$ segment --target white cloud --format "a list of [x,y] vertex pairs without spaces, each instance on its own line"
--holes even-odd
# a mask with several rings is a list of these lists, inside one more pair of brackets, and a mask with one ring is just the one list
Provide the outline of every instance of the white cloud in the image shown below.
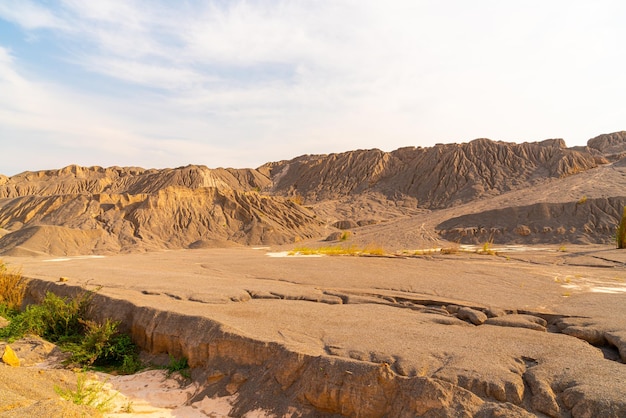
[[15,22],[26,29],[66,29],[65,23],[47,8],[37,4],[29,0],[3,0],[0,4],[0,18]]
[[[44,65],[25,62],[24,55],[0,48],[0,121],[23,131],[45,133],[66,145],[122,159],[136,154],[136,165],[167,165],[168,158],[184,160],[210,153],[216,165],[251,165],[299,154],[373,147],[391,149],[399,146],[470,140],[481,135],[504,140],[536,140],[557,136],[580,143],[601,132],[623,129],[621,116],[626,110],[623,99],[626,83],[621,73],[625,63],[620,43],[626,32],[619,18],[626,10],[620,1],[603,1],[592,4],[580,1],[531,2],[465,1],[442,2],[350,0],[318,1],[255,0],[166,2],[134,0],[35,2],[10,0],[0,3],[0,17],[25,29],[28,35],[46,33],[46,40],[58,46],[56,65],[67,65],[76,79],[63,79],[64,72],[48,73]],[[112,88],[99,88],[97,75]],[[86,80],[95,79],[91,90]]]

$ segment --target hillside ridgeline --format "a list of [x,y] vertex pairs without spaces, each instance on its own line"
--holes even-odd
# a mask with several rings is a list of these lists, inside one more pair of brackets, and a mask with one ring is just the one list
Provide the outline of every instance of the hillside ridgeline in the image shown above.
[[407,196],[414,197],[422,208],[439,209],[464,203],[480,198],[494,196],[510,190],[526,187],[549,178],[561,178],[597,167],[598,158],[583,149],[579,151],[566,148],[563,140],[547,140],[542,142],[517,144],[491,141],[487,139],[478,139],[468,143],[438,145],[428,148],[414,147],[402,148],[389,153],[378,150],[355,151],[338,154],[299,157],[293,160],[267,164],[259,169],[263,172],[268,172],[273,181],[272,192],[284,195],[300,195],[308,202],[317,202],[370,191],[378,192],[393,200]]
[[[29,255],[42,253],[60,255],[125,252],[181,248],[195,248],[242,244],[249,245],[287,244],[310,239],[323,239],[338,229],[369,228],[375,236],[375,225],[409,217],[424,230],[425,218],[435,219],[437,213],[447,213],[438,226],[425,233],[430,236],[437,230],[443,238],[457,242],[489,239],[531,242],[606,242],[621,212],[625,171],[620,157],[626,150],[626,131],[591,138],[587,147],[567,148],[563,140],[557,139],[518,144],[479,139],[463,144],[440,144],[429,148],[409,147],[389,152],[373,149],[326,155],[306,155],[287,161],[268,163],[256,169],[213,169],[193,165],[171,169],[111,168],[69,166],[62,169],[22,173],[11,177],[0,176],[0,253]],[[587,209],[570,206],[581,197],[564,196],[567,190],[582,190],[579,184],[591,184]],[[518,193],[527,197],[523,202],[503,204],[501,198]],[[532,208],[535,203],[543,203],[540,209]]]

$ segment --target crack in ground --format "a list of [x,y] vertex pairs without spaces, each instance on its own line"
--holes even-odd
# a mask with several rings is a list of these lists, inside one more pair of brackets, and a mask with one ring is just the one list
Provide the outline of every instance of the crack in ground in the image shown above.
[[[618,345],[622,342],[617,336],[608,336],[609,332],[594,325],[592,318],[581,317],[551,313],[538,312],[527,310],[501,310],[500,315],[494,315],[492,309],[464,303],[425,297],[393,295],[388,295],[372,292],[356,292],[332,290],[322,290],[320,295],[290,295],[272,291],[263,291],[245,290],[250,299],[285,300],[297,300],[316,303],[333,304],[381,304],[402,309],[409,309],[416,312],[428,314],[440,315],[444,317],[453,317],[475,326],[481,326],[487,321],[486,325],[525,328],[565,335],[585,341],[599,349],[606,360],[622,363],[626,363],[626,353],[622,354]],[[158,296],[163,295],[176,300],[183,300],[182,296],[167,292],[163,293],[144,290],[141,294]],[[506,320],[508,316],[517,315],[518,322],[505,322],[494,323],[489,318],[498,318]],[[531,319],[520,319],[519,315],[538,318],[546,322],[544,327]],[[211,304],[217,302],[198,299],[191,295],[187,300],[194,302]],[[245,302],[246,299],[229,298],[233,302]],[[474,315],[467,316],[468,311]],[[463,315],[458,314],[463,309]],[[326,300],[324,296],[331,297]]]

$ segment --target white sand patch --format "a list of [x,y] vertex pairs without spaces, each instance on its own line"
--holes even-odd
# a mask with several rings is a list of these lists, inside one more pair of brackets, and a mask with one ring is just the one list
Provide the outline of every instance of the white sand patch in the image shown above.
[[302,254],[298,252],[292,253],[288,251],[282,251],[280,252],[270,252],[266,253],[266,255],[273,258],[294,257],[322,257],[325,255],[321,254],[312,254],[308,255]]
[[[500,253],[513,252],[536,252],[555,251],[549,248],[543,247],[538,247],[534,246],[530,247],[522,245],[509,245],[497,246],[489,245],[488,250]],[[481,251],[484,249],[482,245],[460,245],[460,249],[463,251],[474,252]]]
[[572,291],[586,292],[610,294],[615,294],[626,293],[626,281],[619,279],[603,279],[567,276],[563,279],[555,278],[555,282],[561,283],[562,287]]
[[[197,402],[190,402],[194,395],[200,392],[201,388],[196,382],[185,382],[172,377],[167,378],[167,373],[162,370],[149,370],[132,375],[124,376],[111,376],[104,374],[98,374],[99,378],[107,382],[106,387],[112,394],[116,394],[113,404],[112,412],[104,414],[108,418],[136,417],[165,418],[186,417],[193,418],[231,418],[230,412],[236,396],[232,396],[213,398],[206,396]],[[246,414],[250,418],[270,416],[259,410],[259,414]]]
[[626,293],[626,287],[598,287],[591,289],[591,292],[598,293],[617,294],[622,293]]
[[268,250],[271,248],[268,246],[260,246],[256,247],[252,247],[253,250]]
[[42,260],[44,262],[63,262],[72,260],[89,259],[94,259],[105,258],[105,256],[99,255],[87,255],[85,256],[80,256],[70,257],[58,258]]

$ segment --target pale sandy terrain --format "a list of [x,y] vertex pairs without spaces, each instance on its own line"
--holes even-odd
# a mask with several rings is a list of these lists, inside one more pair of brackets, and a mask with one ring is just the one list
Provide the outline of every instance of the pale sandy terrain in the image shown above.
[[[573,246],[562,252],[556,246],[495,248],[500,255],[477,255],[469,248],[456,254],[408,257],[270,257],[278,251],[251,248],[170,251],[96,258],[78,257],[5,258],[12,265],[20,265],[25,275],[46,281],[33,290],[36,294],[46,288],[71,293],[73,285],[100,289],[99,315],[120,319],[131,328],[134,337],[147,351],[184,355],[196,369],[197,387],[187,406],[196,405],[194,411],[211,409],[208,399],[233,395],[233,417],[260,408],[278,416],[296,408],[301,414],[336,413],[370,417],[379,408],[392,415],[396,404],[410,411],[412,403],[395,394],[375,395],[355,392],[349,385],[363,385],[371,367],[383,367],[401,397],[416,392],[402,386],[416,378],[439,384],[447,397],[427,411],[472,411],[489,415],[502,408],[514,416],[523,416],[525,409],[553,416],[588,416],[581,412],[607,411],[609,417],[626,413],[626,303],[626,253],[603,246]],[[473,320],[476,311],[495,318]],[[458,307],[469,307],[469,317],[461,314]],[[215,417],[228,412],[215,406]],[[119,383],[128,388],[134,385],[120,378]],[[296,367],[290,353],[299,355]],[[68,282],[56,283],[61,276],[69,278]],[[336,394],[327,385],[337,385]],[[262,352],[269,349],[275,359]],[[132,302],[132,309],[121,301]],[[356,381],[344,381],[347,375]]]

